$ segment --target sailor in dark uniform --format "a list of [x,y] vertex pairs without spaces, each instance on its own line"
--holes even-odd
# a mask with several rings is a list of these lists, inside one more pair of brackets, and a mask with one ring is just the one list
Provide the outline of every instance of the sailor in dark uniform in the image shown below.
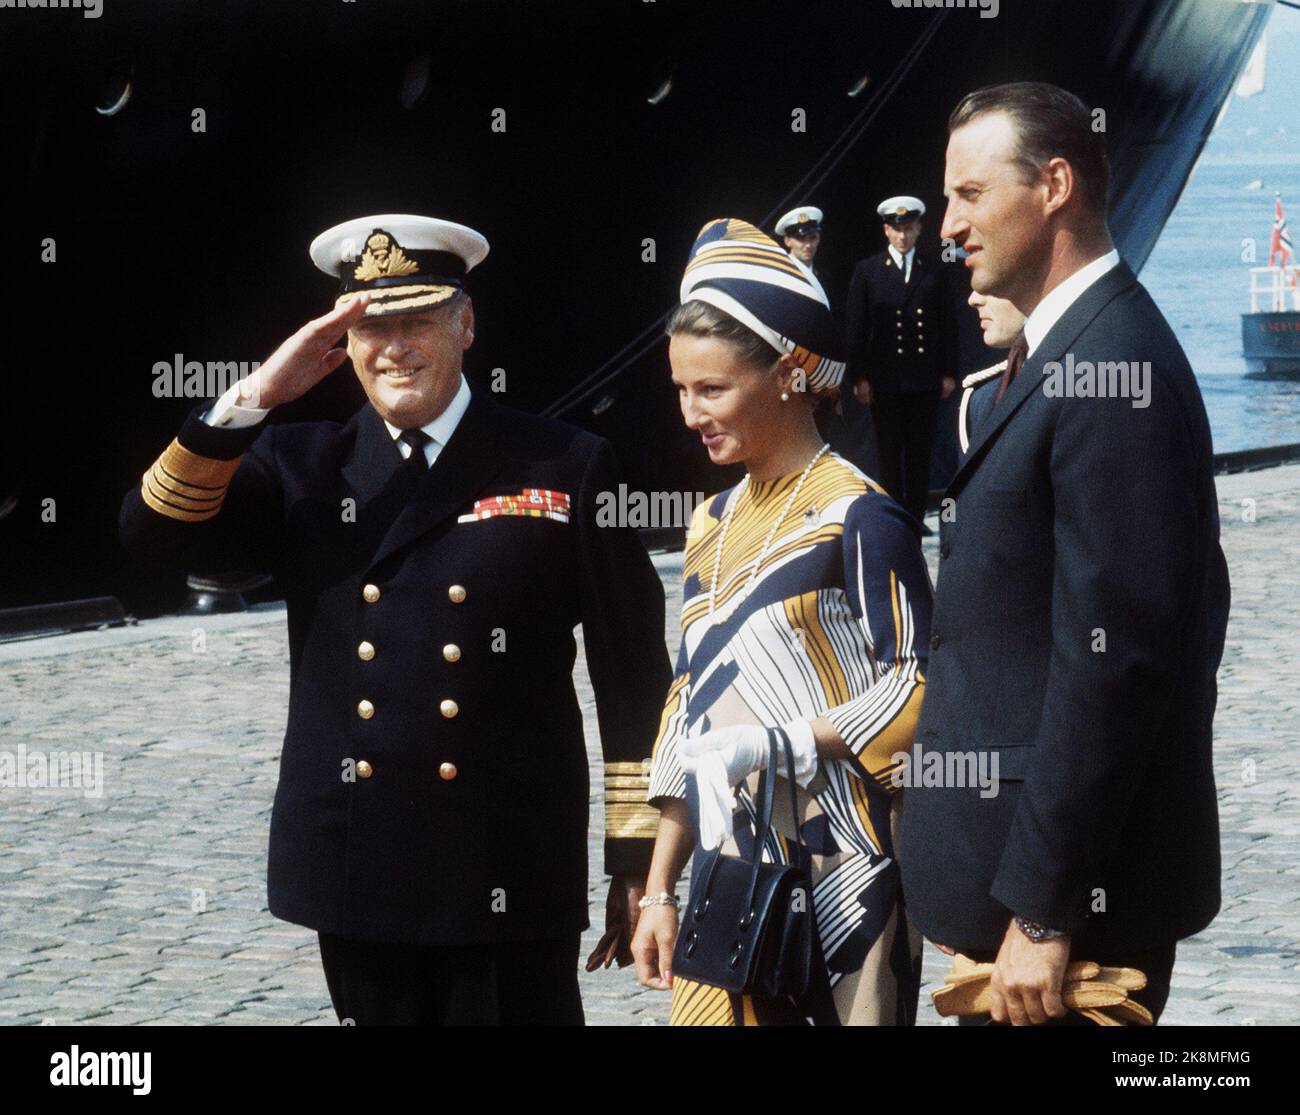
[[[582,1023],[577,977],[579,935],[587,925],[588,770],[581,713],[572,680],[576,624],[582,624],[605,761],[606,814],[605,868],[613,877],[602,959],[625,959],[658,816],[645,802],[650,751],[671,672],[664,645],[664,600],[659,580],[634,530],[596,519],[601,493],[617,492],[620,478],[609,444],[574,427],[507,409],[467,382],[460,369],[475,329],[464,276],[488,254],[487,240],[466,226],[424,217],[385,215],[347,221],[315,239],[311,258],[343,284],[334,311],[305,325],[211,409],[201,404],[123,502],[119,531],[130,553],[192,570],[264,570],[274,575],[287,603],[291,672],[288,720],[271,823],[267,882],[271,914],[318,931],[327,984],[338,1016],[359,1024]],[[266,413],[306,392],[350,357],[369,400],[348,422],[275,423]]]
[[[820,407],[816,416],[818,428],[833,450],[870,475],[875,473],[874,439],[870,410],[847,390],[841,392],[833,402],[829,400]],[[815,262],[822,236],[823,211],[816,206],[801,206],[787,212],[777,221],[775,229],[792,258],[804,265],[821,285],[837,323],[842,322],[843,306],[840,289]]]
[[853,271],[846,308],[846,334],[855,396],[872,407],[878,444],[877,479],[922,525],[928,494],[930,460],[939,402],[955,389],[953,348],[955,331],[948,280],[938,259],[917,250],[925,207],[919,198],[904,195],[887,199],[877,208],[888,244],[885,251],[860,261]]
[[[825,293],[831,298],[832,293],[823,269],[815,261],[822,240],[823,211],[816,206],[801,206],[786,213],[776,222],[775,230],[792,258],[804,265],[821,284]],[[835,300],[831,299],[831,308],[833,312],[840,309]]]

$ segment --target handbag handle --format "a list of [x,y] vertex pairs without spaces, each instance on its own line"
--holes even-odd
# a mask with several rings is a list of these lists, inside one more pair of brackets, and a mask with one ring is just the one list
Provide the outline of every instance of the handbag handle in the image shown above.
[[[739,925],[740,930],[746,929],[754,913],[754,902],[762,859],[762,850],[770,833],[775,794],[776,771],[778,759],[778,741],[783,745],[786,761],[789,786],[792,822],[798,826],[797,799],[794,782],[794,760],[791,742],[783,727],[768,727],[768,761],[766,769],[761,773],[756,804],[756,820],[753,863],[748,891]],[[719,849],[709,866],[702,893],[702,900],[693,910],[697,922],[704,919],[711,901],[711,893],[714,876],[721,854]]]

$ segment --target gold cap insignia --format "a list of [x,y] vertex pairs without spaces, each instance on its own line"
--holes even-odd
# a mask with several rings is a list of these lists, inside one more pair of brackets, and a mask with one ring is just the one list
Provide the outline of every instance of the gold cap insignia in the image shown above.
[[370,281],[386,277],[409,275],[418,271],[420,267],[412,260],[408,259],[390,235],[377,229],[367,240],[360,262],[354,271],[354,279],[361,281]]

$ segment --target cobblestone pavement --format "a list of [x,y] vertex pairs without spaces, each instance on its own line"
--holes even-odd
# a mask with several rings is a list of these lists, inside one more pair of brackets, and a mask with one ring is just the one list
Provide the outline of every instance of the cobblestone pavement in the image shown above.
[[[132,628],[1,645],[0,662],[9,682],[0,715],[0,752],[75,750],[103,753],[103,795],[0,788],[0,1023],[334,1024],[312,931],[272,919],[265,907],[265,849],[287,703],[287,646],[282,610],[268,606],[236,617],[154,619]],[[1294,553],[1300,544],[1300,466],[1220,479],[1219,492],[1234,598],[1215,729],[1226,889],[1222,912],[1208,930],[1181,945],[1166,1022],[1257,1024],[1296,1021],[1300,999],[1300,807],[1300,578]],[[588,1023],[634,1025],[666,1022],[668,997],[637,987],[631,969],[582,976]],[[680,597],[680,554],[657,558],[669,590],[669,628],[675,626]],[[597,872],[589,882],[593,928],[584,938],[584,956],[601,929],[605,880]],[[592,754],[598,759],[591,692],[580,664],[581,693]],[[933,987],[947,967],[943,956],[926,947],[925,986]],[[600,801],[591,802],[592,863],[599,869]],[[923,990],[921,1023],[939,1023]]]

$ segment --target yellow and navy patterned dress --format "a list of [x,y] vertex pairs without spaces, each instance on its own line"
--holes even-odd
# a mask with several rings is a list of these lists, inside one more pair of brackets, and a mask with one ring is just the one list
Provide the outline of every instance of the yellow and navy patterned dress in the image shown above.
[[[739,723],[773,725],[825,716],[835,725],[855,758],[821,761],[813,782],[797,792],[797,825],[784,779],[777,784],[773,824],[779,835],[762,853],[768,861],[804,863],[811,875],[815,924],[813,991],[799,1004],[744,997],[675,977],[671,1017],[674,1025],[851,1024],[913,1024],[918,1001],[921,939],[906,921],[894,840],[902,792],[894,786],[895,754],[909,751],[924,690],[932,591],[912,519],[876,484],[844,459],[829,452],[815,464],[779,529],[747,596],[742,598],[754,564],[801,474],[738,486],[698,506],[686,542],[681,648],[654,749],[649,799],[686,798],[695,818],[694,785],[680,767],[677,742],[687,736]],[[739,788],[734,836],[722,850],[752,857],[755,775]],[[710,582],[724,513],[737,500],[721,560],[714,616],[709,615]]]

